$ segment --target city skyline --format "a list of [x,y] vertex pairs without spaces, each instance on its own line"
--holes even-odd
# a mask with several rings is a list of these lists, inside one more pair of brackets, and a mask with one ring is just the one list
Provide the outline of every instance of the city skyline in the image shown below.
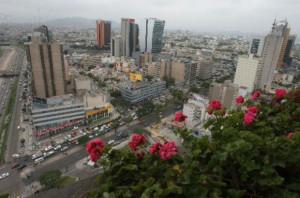
[[204,32],[223,32],[260,33],[267,33],[270,26],[270,22],[275,18],[280,19],[287,19],[292,29],[292,33],[300,34],[300,25],[296,22],[300,15],[296,9],[300,6],[300,2],[295,0],[283,1],[285,0],[275,0],[277,1],[266,0],[262,2],[257,0],[251,2],[243,0],[238,1],[234,0],[228,0],[224,1],[216,0],[208,2],[191,0],[185,1],[171,1],[167,0],[162,2],[155,0],[148,1],[144,0],[140,1],[134,0],[128,2],[116,0],[110,1],[97,1],[93,0],[85,1],[66,1],[62,2],[57,0],[51,1],[46,0],[41,3],[35,0],[26,1],[26,3],[20,2],[16,0],[8,1],[1,0],[0,17],[0,21],[15,22],[30,22],[36,23],[59,18],[72,17],[81,17],[93,19],[98,19],[105,18],[105,19],[118,22],[122,18],[135,18],[138,23],[148,17],[156,17],[166,21],[166,29],[181,29]]

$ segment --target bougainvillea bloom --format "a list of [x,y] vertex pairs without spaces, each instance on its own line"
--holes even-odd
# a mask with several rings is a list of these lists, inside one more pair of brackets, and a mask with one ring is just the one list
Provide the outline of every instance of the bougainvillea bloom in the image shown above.
[[243,96],[238,96],[235,101],[236,103],[236,104],[240,105],[240,104],[244,103],[245,100]]
[[132,151],[136,151],[138,146],[139,146],[145,143],[146,139],[145,136],[144,136],[140,134],[133,134],[131,140],[128,144],[130,148]]
[[140,159],[143,159],[145,155],[145,152],[143,151],[138,152],[136,153],[136,157]]
[[164,160],[170,160],[173,156],[177,155],[177,147],[175,142],[173,141],[171,142],[167,142],[163,145],[161,147],[159,153],[161,159]]
[[254,114],[250,112],[246,112],[248,113],[245,113],[243,122],[245,126],[246,125],[247,126],[252,124],[254,122],[255,118],[255,114]]
[[256,106],[250,106],[247,108],[247,112],[249,112],[255,115],[256,116],[259,111]]
[[175,115],[175,121],[177,122],[181,122],[186,121],[184,120],[188,117],[186,116],[181,112],[176,112]]
[[290,132],[287,134],[287,138],[290,139],[294,136],[294,132]]
[[213,111],[212,109],[208,108],[207,111],[209,115],[212,115]]
[[105,145],[103,141],[100,139],[97,139],[89,141],[87,145],[86,144],[86,149],[89,154],[90,160],[94,162],[95,162],[102,156],[104,149]]
[[277,100],[282,100],[286,94],[288,92],[284,89],[276,89],[275,91],[275,95],[277,96],[275,96]]
[[214,110],[220,110],[222,107],[222,105],[220,101],[218,100],[213,100],[209,103],[209,107],[207,108]]
[[259,91],[255,91],[252,95],[251,99],[253,100],[257,100],[257,98],[259,98],[261,94]]
[[149,152],[150,154],[154,154],[157,153],[162,145],[160,143],[156,143],[150,146],[152,147],[149,148]]

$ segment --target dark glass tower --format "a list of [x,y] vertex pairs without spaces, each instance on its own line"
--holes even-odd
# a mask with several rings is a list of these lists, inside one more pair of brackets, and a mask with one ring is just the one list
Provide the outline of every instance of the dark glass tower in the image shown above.
[[164,30],[165,22],[164,20],[155,20],[153,29],[152,40],[152,48],[151,52],[154,53],[160,53],[162,49],[163,45],[163,34]]

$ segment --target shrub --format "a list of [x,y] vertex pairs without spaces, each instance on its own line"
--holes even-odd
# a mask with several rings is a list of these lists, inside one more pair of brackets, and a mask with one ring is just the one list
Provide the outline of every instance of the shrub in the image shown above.
[[[236,110],[226,112],[222,109],[216,108],[211,111],[211,117],[205,126],[211,131],[211,135],[200,138],[195,138],[188,129],[183,129],[174,131],[182,136],[183,142],[179,148],[174,147],[174,143],[163,152],[171,152],[171,157],[161,159],[157,149],[162,149],[161,145],[156,146],[152,145],[149,153],[147,148],[141,147],[138,151],[143,152],[143,156],[139,155],[127,148],[119,150],[109,150],[105,153],[106,157],[100,161],[105,171],[99,177],[99,187],[90,193],[89,197],[181,197],[191,198],[196,197],[282,197],[300,197],[300,90],[293,90],[286,95],[280,97],[271,95],[264,97],[256,92],[253,98],[238,105]],[[244,123],[244,117],[248,114],[254,118],[251,122]]]

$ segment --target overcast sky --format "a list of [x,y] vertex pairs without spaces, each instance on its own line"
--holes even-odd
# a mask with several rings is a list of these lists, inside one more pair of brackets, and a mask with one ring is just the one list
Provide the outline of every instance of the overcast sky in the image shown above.
[[11,20],[19,19],[21,18],[30,22],[35,22],[51,19],[65,17],[82,17],[95,19],[97,18],[113,20],[119,22],[121,17],[131,17],[140,20],[147,17],[154,17],[166,20],[166,29],[186,29],[190,30],[214,32],[231,31],[262,33],[268,32],[275,17],[279,19],[287,19],[292,29],[292,32],[300,34],[300,0],[0,0],[0,16],[9,15]]

